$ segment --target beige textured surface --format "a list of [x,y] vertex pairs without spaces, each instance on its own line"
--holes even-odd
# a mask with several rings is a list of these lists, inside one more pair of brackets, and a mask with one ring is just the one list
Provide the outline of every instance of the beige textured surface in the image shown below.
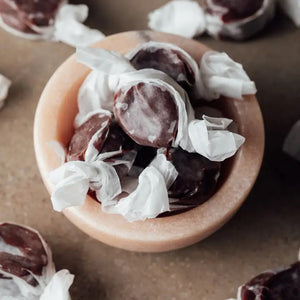
[[[283,139],[292,124],[300,118],[299,98],[300,34],[286,18],[280,17],[260,35],[254,39],[245,43],[220,42],[204,37],[199,39],[213,48],[226,51],[234,58],[243,63],[249,74],[257,83],[259,91],[258,96],[264,116],[266,129],[266,155],[262,170],[256,185],[242,208],[234,218],[217,233],[200,243],[184,249],[162,254],[138,254],[112,248],[93,240],[78,230],[63,216],[52,211],[47,192],[42,183],[37,169],[33,150],[32,131],[34,112],[40,95],[47,81],[58,65],[74,51],[70,47],[60,44],[46,43],[35,43],[18,39],[0,31],[0,72],[14,80],[7,106],[0,112],[0,219],[21,222],[36,228],[42,233],[52,247],[58,269],[67,268],[77,275],[72,291],[72,299],[194,299],[221,300],[234,295],[238,285],[256,273],[266,269],[290,263],[295,260],[300,243],[299,164],[283,154],[281,150]],[[94,10],[91,16],[90,24],[102,29],[107,34],[127,30],[145,28],[145,12],[167,1],[144,1],[142,6],[140,0],[122,1],[90,1]]]

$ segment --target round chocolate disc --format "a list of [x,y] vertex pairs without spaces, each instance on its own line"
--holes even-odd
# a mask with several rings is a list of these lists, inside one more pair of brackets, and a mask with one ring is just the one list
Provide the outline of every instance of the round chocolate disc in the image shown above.
[[111,117],[106,114],[102,113],[98,113],[91,116],[87,121],[77,128],[69,144],[68,152],[67,157],[67,161],[78,160],[84,160],[84,155],[90,141],[93,136],[97,133],[97,138],[94,142],[95,148],[100,152],[105,141],[111,120]]
[[140,83],[131,87],[125,91],[121,90],[115,95],[114,112],[115,118],[126,133],[139,145],[154,147],[169,147],[175,138],[177,133],[178,123],[178,114],[176,105],[172,96],[169,92],[152,84]]
[[172,49],[162,48],[158,48],[150,47],[145,49],[141,49],[131,60],[132,65],[138,70],[148,68],[159,70],[167,74],[185,88],[194,85],[195,81],[195,75],[192,69],[189,65],[184,59],[178,51]]

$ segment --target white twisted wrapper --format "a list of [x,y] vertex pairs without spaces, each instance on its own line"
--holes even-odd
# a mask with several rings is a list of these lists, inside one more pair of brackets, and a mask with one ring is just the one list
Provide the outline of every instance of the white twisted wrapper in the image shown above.
[[171,1],[159,8],[155,10],[148,15],[149,22],[148,23],[148,27],[154,30],[174,34],[180,35],[185,37],[190,38],[200,35],[205,32],[206,28],[206,23],[204,10],[201,7],[198,2],[194,1],[186,0],[178,0],[174,1]]
[[243,95],[249,95],[254,94],[257,92],[255,84],[248,76],[244,70],[242,65],[231,59],[227,54],[214,51],[207,51],[202,57],[200,64],[200,75],[203,86],[200,90],[202,94],[201,96],[208,101],[219,98],[221,95],[226,97],[243,100]]
[[120,214],[130,222],[147,219],[148,218],[154,218],[162,213],[170,210],[168,194],[167,188],[171,186],[177,177],[178,173],[172,163],[167,160],[164,154],[158,154],[148,167],[143,170],[138,179],[138,187],[126,197],[120,199],[116,205],[110,206],[102,207],[103,211],[114,214]]
[[11,80],[10,80],[4,76],[0,74],[0,109],[4,106],[5,102],[5,100],[7,97],[9,89],[11,85]]

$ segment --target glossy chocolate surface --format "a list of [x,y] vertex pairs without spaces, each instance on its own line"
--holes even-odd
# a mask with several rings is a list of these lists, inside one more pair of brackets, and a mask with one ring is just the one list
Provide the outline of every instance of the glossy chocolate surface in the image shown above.
[[300,261],[287,268],[277,272],[266,272],[259,275],[254,278],[244,285],[241,289],[241,300],[300,300]]
[[33,26],[37,26],[40,27],[45,26],[49,26],[53,24],[55,16],[60,5],[64,1],[60,0],[20,0],[0,0],[0,14],[4,22],[9,26],[20,31],[30,33],[34,33]]
[[96,132],[98,137],[94,144],[95,148],[99,150],[99,153],[103,145],[108,132],[109,127],[111,119],[108,115],[101,113],[97,113],[91,117],[76,130],[69,144],[67,158],[68,161],[75,160],[84,160],[84,155],[90,141],[93,136]]
[[[229,10],[222,15],[222,20],[225,22],[231,22],[231,21],[243,19],[253,15],[254,14],[262,7],[264,0],[211,0],[211,2],[215,5],[223,7]],[[208,5],[208,9],[210,13],[215,14],[220,14],[220,8],[218,9],[216,8],[212,5],[210,5],[210,1],[207,1]]]
[[167,150],[167,159],[172,162],[178,172],[178,176],[168,192],[170,198],[178,198],[178,204],[195,206],[203,203],[213,194],[216,188],[217,178],[220,172],[221,164],[218,162],[211,161],[197,153],[190,153],[179,148],[177,149],[172,148]]
[[178,120],[178,114],[176,105],[172,96],[168,91],[164,91],[159,87],[152,84],[140,83],[133,86],[126,91],[121,90],[115,95],[114,114],[116,119],[124,131],[138,144],[143,146],[160,147],[167,147],[171,145],[177,134]]
[[156,48],[150,47],[146,49],[141,49],[131,60],[132,65],[138,70],[148,68],[159,70],[167,74],[181,85],[184,87],[192,86],[195,82],[195,75],[193,71],[187,62],[183,58],[180,53],[174,50],[170,49]]
[[6,244],[13,246],[19,249],[24,256],[12,254],[5,252],[0,252],[0,270],[16,276],[26,281],[29,285],[35,286],[38,284],[31,273],[38,275],[42,275],[42,269],[46,266],[48,261],[46,251],[38,234],[26,228],[13,224],[3,223],[0,227],[0,236]]

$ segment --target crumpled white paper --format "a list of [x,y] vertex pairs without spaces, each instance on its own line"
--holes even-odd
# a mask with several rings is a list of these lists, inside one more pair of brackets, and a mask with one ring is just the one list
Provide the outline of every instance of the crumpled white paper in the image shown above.
[[74,47],[87,46],[96,42],[103,39],[106,36],[98,30],[90,28],[82,24],[86,20],[88,16],[88,7],[83,4],[79,5],[75,5],[65,4],[60,8],[58,12],[55,20],[54,27],[53,39],[59,41],[63,42],[69,45]]
[[54,274],[49,283],[46,287],[43,293],[40,298],[40,300],[68,300],[70,299],[69,294],[69,289],[72,284],[74,279],[74,275],[70,274],[69,270],[61,270]]
[[[170,43],[151,41],[148,42],[140,44],[125,55],[130,61],[139,51],[147,49],[153,50],[160,49],[166,49],[175,51],[180,54],[180,55],[185,63],[190,67],[194,74],[195,80],[194,91],[195,97],[199,97],[201,94],[199,90],[202,88],[202,84],[200,78],[199,67],[197,63],[191,56],[191,55],[181,48],[175,45]],[[179,74],[177,79],[175,80],[179,81],[182,80],[182,74]]]
[[143,170],[138,179],[138,187],[126,197],[120,199],[117,204],[110,206],[102,206],[103,211],[113,214],[121,214],[127,221],[132,222],[149,218],[154,218],[162,213],[170,210],[167,187],[171,186],[177,177],[178,173],[172,163],[167,160],[164,154],[157,154],[157,156],[149,166]]
[[[187,94],[182,87],[177,84],[174,80],[164,73],[160,71],[152,69],[144,69],[136,71],[130,63],[129,60],[120,54],[102,49],[90,48],[81,48],[77,50],[77,57],[78,61],[88,66],[94,70],[90,73],[96,72],[97,75],[91,79],[87,77],[80,90],[78,97],[79,112],[75,120],[75,126],[81,125],[85,114],[91,111],[103,108],[103,104],[108,108],[107,100],[108,98],[112,108],[114,94],[120,90],[124,91],[135,85],[142,82],[159,87],[163,90],[169,91],[173,98],[177,107],[179,117],[178,126],[178,132],[173,145],[175,147],[180,146],[184,149],[190,149],[190,146],[187,131],[188,121],[194,118],[194,112],[189,101]],[[103,72],[108,79],[111,74],[113,78],[109,83],[102,78]],[[100,78],[99,84],[105,84],[103,89],[94,83],[97,78]],[[87,95],[89,93],[90,97],[86,98],[81,95]],[[98,89],[101,93],[96,93]]]
[[282,8],[288,16],[292,19],[296,26],[300,27],[300,0],[279,0],[279,3]]
[[202,34],[205,31],[206,25],[205,15],[203,10],[200,6],[198,2],[194,1],[186,0],[173,0],[161,7],[152,12],[148,16],[149,21],[148,24],[149,28],[154,30],[180,35],[189,38]]
[[212,161],[223,161],[228,158],[234,155],[239,148],[244,142],[245,138],[238,134],[231,132],[225,129],[231,124],[232,120],[224,118],[213,118],[203,115],[203,120],[194,120],[189,123],[189,135],[192,144],[196,152],[204,156]]
[[[11,226],[16,225],[24,228],[37,234],[46,252],[48,263],[44,268],[41,276],[32,274],[35,279],[38,283],[38,285],[34,287],[22,279],[9,273],[0,270],[0,274],[1,274],[12,279],[10,280],[4,280],[0,278],[0,291],[1,299],[6,300],[47,300],[51,300],[55,299],[60,300],[69,300],[69,294],[68,290],[73,281],[74,275],[71,275],[66,269],[55,273],[55,266],[52,257],[52,253],[50,248],[42,237],[39,232],[29,227],[13,223],[9,223]],[[0,251],[6,252],[11,254],[24,256],[22,252],[16,247],[6,244],[0,236]]]
[[106,36],[100,31],[95,29],[91,29],[83,24],[88,16],[88,6],[84,5],[85,4],[75,5],[67,4],[67,1],[65,1],[59,8],[55,19],[53,25],[45,27],[41,27],[33,25],[29,26],[34,33],[24,33],[6,25],[0,17],[0,27],[12,34],[26,39],[37,40],[41,39],[46,40],[60,41],[74,47],[87,46],[98,41],[103,39]]
[[9,89],[11,85],[11,80],[10,80],[4,76],[0,74],[0,109],[4,106],[5,102],[5,100],[7,97]]
[[226,97],[243,100],[243,95],[248,95],[255,94],[257,90],[254,82],[250,80],[242,65],[231,59],[226,53],[222,52],[222,53],[214,51],[208,51],[201,57],[200,68],[200,74],[203,85],[202,89],[200,89],[203,98],[208,101],[219,98],[221,95]]
[[54,185],[52,192],[51,199],[54,210],[61,211],[67,207],[83,205],[85,201],[88,190],[90,189],[96,192],[96,197],[103,203],[114,203],[114,199],[122,192],[120,181],[115,169],[110,164],[103,162],[100,159],[92,162],[74,161],[70,161],[49,173],[49,181]]
[[215,4],[211,4],[211,6],[218,7],[219,14],[214,14],[206,13],[206,29],[208,34],[216,38],[220,38],[220,35],[228,37],[232,39],[239,40],[243,40],[248,38],[263,29],[268,22],[274,17],[275,11],[275,0],[264,0],[262,7],[255,13],[253,15],[246,18],[234,21],[228,22],[223,22],[222,18],[223,14],[227,14],[227,9],[221,6]]
[[283,147],[283,151],[295,159],[299,161],[300,161],[300,120],[298,120],[292,127],[290,130],[290,131],[285,139]]

